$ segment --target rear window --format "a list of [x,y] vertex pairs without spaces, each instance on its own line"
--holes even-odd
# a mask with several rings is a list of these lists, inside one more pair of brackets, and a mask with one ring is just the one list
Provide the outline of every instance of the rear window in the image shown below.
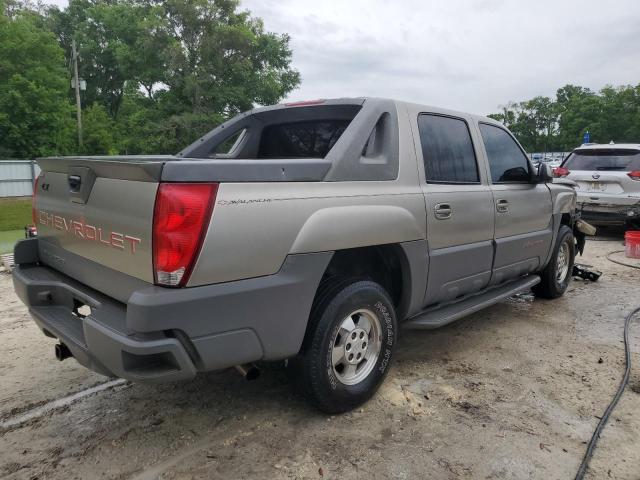
[[305,158],[324,158],[340,137],[349,124],[351,120],[337,119],[335,120],[317,120],[270,125],[264,128],[262,132],[258,154],[258,158],[266,159]]
[[570,170],[631,171],[636,170],[640,170],[640,151],[628,150],[585,150],[581,151],[575,151],[569,155],[562,166]]

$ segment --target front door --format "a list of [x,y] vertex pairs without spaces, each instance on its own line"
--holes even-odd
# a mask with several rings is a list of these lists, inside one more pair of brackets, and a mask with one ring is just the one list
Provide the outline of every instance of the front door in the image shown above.
[[490,171],[491,189],[496,210],[495,231],[496,250],[491,284],[497,284],[509,279],[536,271],[541,265],[550,249],[553,235],[552,220],[552,202],[550,190],[545,184],[531,182],[531,166],[520,146],[506,130],[495,125],[480,122],[479,127]]
[[477,291],[489,284],[493,255],[494,211],[492,194],[484,170],[478,168],[478,155],[471,138],[470,119],[425,113],[418,115],[417,122],[419,136],[418,156],[423,155],[424,179],[422,186],[425,197],[429,267],[425,305],[447,302],[465,294]]

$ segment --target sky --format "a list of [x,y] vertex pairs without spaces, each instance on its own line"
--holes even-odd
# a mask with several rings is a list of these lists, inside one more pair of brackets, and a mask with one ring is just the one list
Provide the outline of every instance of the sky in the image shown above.
[[[554,96],[556,89],[569,83],[597,90],[607,84],[640,84],[640,1],[636,0],[456,0],[313,0],[242,0],[241,7],[264,19],[266,31],[290,34],[294,68],[301,72],[302,85],[288,95],[287,101],[323,98],[362,96],[387,97],[480,114],[492,113],[508,102],[526,100],[538,95]],[[66,0],[52,0],[48,2],[66,6]]]

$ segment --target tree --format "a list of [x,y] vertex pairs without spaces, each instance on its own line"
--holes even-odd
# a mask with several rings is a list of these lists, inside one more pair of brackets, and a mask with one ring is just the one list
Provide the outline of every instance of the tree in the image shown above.
[[54,35],[41,27],[41,18],[31,11],[7,10],[4,3],[0,17],[0,155],[5,157],[24,158],[66,153],[72,148],[73,140],[72,108],[67,99],[68,75],[65,66],[63,52],[57,43]]
[[60,11],[55,7],[50,10],[51,28],[57,33],[60,43],[70,61],[71,42],[74,38],[79,46],[80,64],[80,75],[87,83],[87,90],[82,94],[86,104],[100,103],[106,108],[112,118],[116,119],[123,97],[127,82],[143,87],[151,95],[153,86],[165,81],[166,61],[172,40],[166,33],[162,9],[134,1],[124,0],[107,1],[103,0],[71,0],[66,10]]
[[251,18],[249,12],[237,12],[238,0],[170,0],[161,2],[165,7],[170,33],[183,48],[169,62],[170,73],[167,82],[175,99],[189,106],[192,113],[214,111],[229,116],[251,108],[256,104],[265,105],[275,103],[299,84],[299,73],[289,68],[291,53],[288,36],[264,32],[264,26],[260,19]]
[[225,119],[255,106],[276,103],[300,83],[299,73],[290,68],[291,54],[288,36],[265,32],[262,21],[239,9],[238,0],[71,0],[67,8],[62,11],[52,7],[48,13],[49,28],[55,31],[63,50],[69,55],[71,39],[75,39],[80,49],[80,76],[87,81],[87,89],[83,94],[83,104],[102,104],[115,123],[116,143],[126,153],[174,153]]
[[128,91],[125,95],[116,127],[120,141],[119,148],[122,153],[131,154],[158,153],[176,153],[212,128],[225,120],[224,116],[215,112],[203,113],[194,113],[188,112],[176,113],[167,108],[169,103],[164,97],[170,94],[166,91],[158,91],[156,100],[151,100],[138,91],[134,92]]
[[555,100],[545,97],[536,97],[530,100],[517,103],[512,102],[501,108],[501,112],[489,116],[504,123],[514,134],[526,150],[534,152],[557,150],[571,150],[581,142],[585,132],[590,131],[592,141],[601,143],[616,142],[640,142],[640,84],[636,86],[605,87],[596,93],[587,88],[573,85],[566,85],[557,90]]
[[113,135],[114,127],[114,123],[103,105],[95,103],[83,111],[83,150],[81,153],[89,155],[95,155],[114,154],[119,153]]

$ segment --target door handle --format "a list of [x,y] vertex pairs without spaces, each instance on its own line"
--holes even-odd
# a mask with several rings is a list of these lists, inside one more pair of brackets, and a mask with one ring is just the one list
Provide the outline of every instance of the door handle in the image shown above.
[[451,218],[453,214],[453,209],[449,203],[439,203],[434,206],[435,217],[442,220]]
[[503,199],[498,199],[496,202],[496,210],[500,213],[508,213],[509,211],[509,203],[507,200]]

